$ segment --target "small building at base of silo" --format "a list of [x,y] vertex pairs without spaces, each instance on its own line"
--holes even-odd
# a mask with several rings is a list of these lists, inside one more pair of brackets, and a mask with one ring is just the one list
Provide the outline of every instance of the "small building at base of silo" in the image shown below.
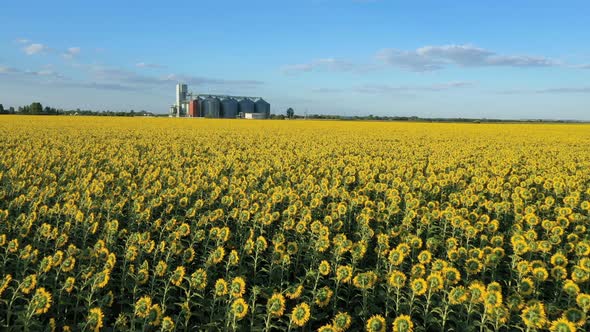
[[247,119],[266,119],[267,117],[265,113],[240,113],[240,118]]

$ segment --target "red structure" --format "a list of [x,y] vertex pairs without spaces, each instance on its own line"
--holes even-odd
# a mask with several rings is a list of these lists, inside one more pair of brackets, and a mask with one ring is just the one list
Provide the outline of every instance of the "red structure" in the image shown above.
[[196,100],[191,100],[189,103],[189,111],[188,113],[189,117],[201,117],[200,111],[199,104],[198,100],[194,99]]

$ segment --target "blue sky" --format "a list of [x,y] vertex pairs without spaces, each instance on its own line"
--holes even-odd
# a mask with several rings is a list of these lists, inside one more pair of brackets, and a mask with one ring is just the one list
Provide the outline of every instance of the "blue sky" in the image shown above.
[[192,92],[261,96],[270,102],[272,113],[283,113],[292,106],[298,114],[309,113],[356,115],[414,115],[428,117],[544,118],[590,120],[590,46],[588,42],[590,1],[410,1],[370,0],[230,1],[55,1],[12,1],[4,3],[0,12],[0,104],[16,106],[38,101],[55,107],[106,110],[147,110],[163,114],[174,101],[175,83],[186,82]]

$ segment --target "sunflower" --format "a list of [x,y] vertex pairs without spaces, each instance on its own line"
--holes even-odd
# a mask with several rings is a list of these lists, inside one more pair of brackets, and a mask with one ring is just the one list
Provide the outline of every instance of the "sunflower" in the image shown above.
[[89,314],[88,314],[86,323],[88,327],[94,331],[99,331],[102,326],[103,328],[103,321],[104,315],[102,311],[99,307],[96,307],[89,310]]
[[547,324],[545,310],[543,303],[539,302],[535,302],[530,305],[526,306],[523,310],[521,316],[525,325],[530,328],[541,329]]
[[577,328],[575,324],[562,317],[550,323],[549,331],[554,332],[573,332],[577,331]]
[[175,326],[174,322],[170,316],[167,316],[162,319],[161,328],[162,331],[166,331],[166,332],[175,330]]
[[496,290],[491,290],[493,291],[486,291],[484,295],[484,306],[485,304],[487,310],[490,311],[494,308],[498,307],[502,305],[502,294],[501,292]]
[[348,313],[344,312],[338,312],[332,320],[332,325],[336,331],[342,332],[347,330],[350,326],[352,321],[351,317]]
[[233,315],[239,320],[243,319],[246,316],[248,312],[248,305],[244,299],[240,297],[240,298],[235,299],[232,303],[231,308]]
[[411,270],[411,274],[413,278],[421,278],[425,275],[426,271],[426,267],[422,264],[418,263],[414,265],[413,265]]
[[209,258],[209,262],[213,263],[211,264],[216,264],[220,263],[223,259],[225,255],[225,251],[224,247],[220,246],[219,246],[210,254]]
[[394,266],[398,266],[403,262],[404,258],[404,254],[401,250],[397,249],[395,249],[390,251],[388,257],[388,261]]
[[37,277],[36,273],[31,275],[27,276],[22,282],[20,286],[23,293],[25,294],[29,294],[33,290],[34,290],[37,284]]
[[156,266],[154,274],[159,277],[162,277],[166,272],[168,266],[167,263],[161,260],[160,260]]
[[413,293],[418,296],[425,294],[428,288],[428,286],[427,281],[422,278],[416,278],[410,282],[410,285]]
[[519,261],[516,265],[516,269],[521,276],[523,276],[530,272],[532,270],[531,266],[529,262],[525,260],[521,260],[523,261]]
[[576,300],[577,305],[585,312],[588,312],[590,309],[590,294],[582,293],[581,293],[577,295]]
[[286,246],[286,250],[288,254],[293,255],[297,253],[298,251],[298,244],[295,242],[288,242]]
[[562,317],[573,323],[577,326],[579,327],[583,326],[586,322],[586,314],[582,311],[576,308],[570,308],[563,312]]
[[1,284],[0,285],[0,297],[1,297],[3,293],[7,288],[12,280],[13,279],[11,274],[7,274],[2,280]]
[[566,256],[563,253],[559,252],[558,252],[551,257],[550,261],[552,265],[557,266],[563,266],[563,267],[567,266],[568,262],[568,260]]
[[136,316],[140,317],[141,318],[146,318],[149,314],[152,304],[152,298],[147,295],[142,297],[135,303],[134,311]]
[[434,292],[441,290],[442,290],[444,282],[442,276],[438,273],[431,273],[427,278],[426,280],[428,284],[429,289]]
[[565,281],[563,285],[563,291],[569,295],[569,296],[573,297],[578,295],[580,291],[580,287],[574,282],[573,281],[568,279],[568,280]]
[[327,286],[322,287],[324,288],[319,289],[316,295],[315,303],[321,308],[327,306],[330,301],[333,294],[333,291]]
[[388,282],[388,284],[392,287],[397,288],[395,289],[400,289],[404,286],[406,281],[406,277],[404,273],[400,271],[396,270],[389,275]]
[[295,229],[298,234],[304,234],[307,230],[307,224],[305,221],[301,220],[296,224]]
[[506,323],[510,317],[510,312],[505,306],[500,305],[488,309],[490,319],[496,323],[497,325]]
[[348,283],[351,281],[352,277],[352,267],[347,265],[340,265],[336,270],[336,278],[338,282],[343,283]]
[[417,257],[418,257],[418,261],[422,264],[429,264],[432,258],[432,256],[431,252],[427,250],[424,250],[420,252]]
[[71,272],[75,266],[76,260],[74,257],[70,256],[68,256],[61,264],[61,270],[64,272]]
[[215,296],[219,297],[222,296],[226,295],[228,292],[228,285],[226,281],[224,279],[220,278],[215,283],[214,289],[215,293]]
[[453,288],[452,288],[448,295],[449,301],[449,303],[453,305],[465,303],[468,299],[469,298],[469,294],[466,288],[462,286],[457,286]]
[[368,319],[366,325],[366,331],[369,332],[385,332],[386,330],[386,322],[384,317],[380,315],[374,315]]
[[330,267],[329,263],[325,260],[322,260],[318,268],[320,274],[324,276],[328,275],[330,272]]
[[550,273],[554,280],[562,280],[566,278],[567,278],[567,270],[565,267],[561,266],[556,266],[551,269],[551,273]]
[[151,306],[148,314],[147,319],[150,325],[155,326],[159,326],[161,322],[162,314],[162,310],[159,304],[155,304]]
[[355,276],[353,280],[353,285],[358,288],[361,289],[366,290],[373,287],[375,283],[377,280],[377,275],[372,271],[367,271],[369,272],[360,273]]
[[274,317],[280,317],[283,315],[285,308],[285,299],[283,295],[279,293],[274,293],[268,301],[267,304],[267,310],[268,314]]
[[235,250],[231,250],[228,256],[228,263],[230,266],[234,266],[238,264],[239,262],[239,255],[237,251]]
[[179,234],[181,237],[185,237],[189,235],[191,230],[189,225],[185,223],[182,223],[178,228],[177,230]]
[[452,262],[456,262],[460,257],[459,251],[458,250],[453,248],[454,249],[449,249],[447,252],[447,258]]
[[108,283],[110,278],[110,271],[108,270],[103,270],[95,275],[94,284],[100,289],[104,288]]
[[206,289],[205,288],[207,284],[207,273],[204,269],[200,268],[199,268],[191,275],[190,282],[190,287],[200,290]]
[[412,332],[413,330],[413,323],[410,316],[406,315],[400,315],[394,320],[393,325],[393,332]]
[[255,245],[256,251],[261,252],[266,250],[268,246],[268,244],[266,240],[263,236],[259,236],[256,240]]
[[53,255],[52,259],[52,263],[53,267],[58,267],[63,261],[63,251],[59,250]]
[[137,282],[141,285],[146,284],[149,278],[149,273],[148,269],[144,268],[142,268],[137,271],[136,278]]
[[75,278],[73,277],[69,277],[65,280],[63,288],[67,293],[71,293],[74,287],[75,282]]
[[476,274],[482,271],[483,265],[480,260],[473,258],[469,258],[465,263],[465,268],[467,273],[470,274]]
[[452,267],[444,267],[442,271],[442,276],[443,274],[445,280],[445,284],[455,285],[456,284],[461,280],[461,275],[459,271],[456,268]]
[[291,320],[295,325],[299,327],[303,327],[306,324],[310,317],[310,308],[308,304],[304,302],[294,307],[294,308],[291,313]]
[[184,266],[178,266],[175,270],[170,278],[171,283],[178,287],[180,286],[184,278],[185,274],[185,270]]
[[31,300],[30,305],[34,311],[34,314],[39,315],[48,312],[52,302],[52,298],[51,294],[42,287],[37,289]]
[[242,297],[245,292],[246,287],[246,283],[244,279],[241,277],[234,277],[230,284],[229,291],[230,295],[235,298]]
[[303,291],[303,285],[301,284],[297,286],[291,286],[286,290],[285,295],[288,298],[293,300],[294,299],[298,299],[301,295]]
[[535,286],[533,280],[530,278],[523,278],[518,286],[520,293],[525,296],[532,295],[535,290]]
[[542,267],[538,267],[533,269],[532,274],[533,277],[536,281],[541,282],[547,280],[549,274],[548,273],[546,269]]
[[470,297],[470,302],[473,303],[479,303],[483,302],[486,290],[483,284],[479,281],[474,281],[468,286]]

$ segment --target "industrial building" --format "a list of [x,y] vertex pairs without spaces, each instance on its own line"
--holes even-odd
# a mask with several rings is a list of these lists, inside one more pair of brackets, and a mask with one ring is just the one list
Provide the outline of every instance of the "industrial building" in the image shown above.
[[203,118],[231,118],[254,119],[265,119],[270,117],[270,104],[260,97],[237,96],[205,94],[196,94],[189,92],[186,84],[177,84],[176,89],[176,103],[171,106],[169,117],[176,117]]

